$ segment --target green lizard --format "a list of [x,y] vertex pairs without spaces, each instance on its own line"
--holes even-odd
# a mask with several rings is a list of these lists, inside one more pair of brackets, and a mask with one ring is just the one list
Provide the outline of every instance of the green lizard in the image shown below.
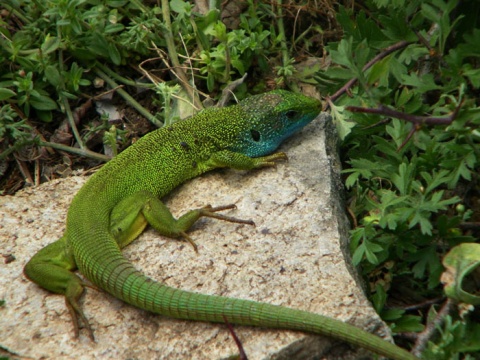
[[166,237],[187,239],[196,248],[195,244],[185,232],[201,217],[211,217],[234,222],[253,223],[217,214],[233,205],[214,208],[208,206],[187,212],[177,220],[159,199],[187,180],[212,169],[224,167],[245,170],[274,166],[277,160],[287,159],[283,152],[273,153],[282,141],[301,129],[320,113],[320,101],[285,91],[278,90],[248,98],[236,105],[220,109],[207,109],[188,119],[149,133],[109,162],[86,183],[74,198],[68,211],[66,229],[62,238],[40,250],[25,266],[24,273],[31,280],[49,291],[64,295],[74,324],[75,336],[79,335],[79,318],[83,323],[93,341],[93,332],[77,301],[87,285],[72,272],[78,269],[91,282],[116,297],[134,306],[156,313],[180,319],[247,325],[295,330],[330,336],[365,348],[393,359],[416,359],[413,355],[378,337],[346,323],[317,314],[258,302],[193,293],[169,287],[146,277],[122,256],[121,249],[134,240],[148,224]]

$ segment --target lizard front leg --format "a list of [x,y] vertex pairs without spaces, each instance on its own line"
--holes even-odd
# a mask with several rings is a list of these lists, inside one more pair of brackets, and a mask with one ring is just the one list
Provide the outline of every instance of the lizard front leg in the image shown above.
[[276,166],[276,161],[281,160],[288,160],[287,155],[283,152],[274,153],[266,156],[254,158],[248,156],[241,153],[228,150],[224,150],[213,153],[205,163],[206,167],[211,169],[214,168],[226,167],[238,170],[250,170],[265,167],[271,167]]
[[[154,195],[147,191],[140,191],[127,197],[117,204],[112,211],[110,218],[110,226],[112,234],[121,248],[133,241],[143,231],[148,223],[161,234],[174,239],[183,238],[190,242],[196,252],[198,248],[194,241],[188,236],[187,232],[200,217],[209,217],[231,222],[254,225],[253,221],[240,219],[219,214],[216,212],[234,208],[234,204],[214,208],[209,205],[202,208],[189,211],[176,220],[166,205]],[[277,160],[287,160],[286,154],[281,152],[262,157],[252,158],[240,153],[228,150],[224,150],[212,154],[202,165],[207,169],[227,167],[239,170],[249,170],[258,168],[275,166]]]
[[229,205],[218,207],[213,207],[209,205],[201,208],[188,211],[177,219],[173,216],[167,206],[155,196],[147,191],[140,191],[126,198],[116,205],[111,214],[110,221],[110,226],[112,234],[121,248],[123,248],[131,242],[143,231],[147,224],[151,225],[154,229],[164,236],[175,239],[182,238],[188,241],[193,247],[196,252],[198,250],[197,246],[187,232],[200,217],[209,217],[231,222],[251,225],[255,224],[250,220],[244,220],[220,214],[218,212],[230,209],[235,208],[235,205]]

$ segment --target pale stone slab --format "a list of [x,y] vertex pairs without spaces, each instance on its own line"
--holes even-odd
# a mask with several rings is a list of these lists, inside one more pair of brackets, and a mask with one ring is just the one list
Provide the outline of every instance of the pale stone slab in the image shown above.
[[[325,136],[325,120],[329,115],[323,114],[280,149],[287,152],[290,160],[274,168],[248,172],[222,170],[209,173],[184,185],[166,200],[172,211],[178,215],[189,209],[209,204],[215,205],[236,204],[238,208],[226,214],[255,220],[256,227],[228,223],[212,219],[202,219],[190,233],[199,246],[199,255],[186,242],[167,240],[150,229],[125,250],[125,256],[148,275],[169,285],[192,291],[261,301],[316,312],[348,322],[388,338],[388,331],[364,296],[349,262],[344,256],[347,248],[346,223],[341,202],[334,134],[329,125]],[[46,292],[27,280],[22,273],[23,266],[36,251],[62,235],[68,204],[87,178],[74,177],[47,183],[35,189],[27,189],[14,196],[0,197],[0,247],[2,255],[12,254],[16,260],[0,265],[0,298],[7,302],[0,310],[0,346],[20,356],[37,359],[223,359],[239,352],[225,325],[173,320],[134,308],[104,293],[89,289],[83,299],[82,304],[95,332],[96,343],[90,341],[83,329],[78,340],[73,337],[72,324],[62,297]],[[235,331],[243,345],[249,359],[335,359],[358,358],[365,353],[326,338],[295,332],[235,326]]]

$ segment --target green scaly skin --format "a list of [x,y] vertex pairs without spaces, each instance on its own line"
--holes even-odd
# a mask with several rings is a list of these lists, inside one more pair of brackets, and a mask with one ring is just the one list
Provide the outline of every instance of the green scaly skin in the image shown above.
[[216,213],[234,206],[214,208],[208,206],[188,212],[177,220],[159,199],[187,180],[215,168],[225,167],[244,170],[274,166],[276,161],[286,159],[285,153],[273,153],[283,140],[295,133],[317,116],[320,111],[320,101],[285,91],[274,91],[246,99],[238,104],[227,108],[206,110],[186,120],[150,133],[109,162],[88,181],[74,198],[68,212],[66,232],[62,238],[40,250],[26,265],[24,271],[27,277],[47,290],[64,295],[74,323],[75,335],[79,332],[78,318],[82,321],[93,340],[93,332],[77,302],[87,285],[72,272],[77,269],[95,285],[127,303],[154,313],[181,319],[246,325],[294,330],[324,335],[346,341],[393,359],[416,359],[413,355],[378,337],[346,323],[313,313],[258,302],[193,293],[169,287],[150,279],[137,270],[122,255],[121,250],[138,236],[148,224],[165,236],[186,239],[196,246],[186,233],[196,220],[203,216],[248,224],[252,223]]

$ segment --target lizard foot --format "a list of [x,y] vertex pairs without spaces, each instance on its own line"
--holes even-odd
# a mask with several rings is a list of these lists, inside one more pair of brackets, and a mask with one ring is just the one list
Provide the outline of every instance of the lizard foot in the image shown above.
[[[226,221],[230,222],[255,226],[255,223],[251,220],[246,220],[224,215],[217,213],[221,211],[237,208],[232,204],[228,205],[213,207],[208,205],[196,210],[194,210],[186,214],[186,216],[182,217],[184,219],[189,218],[190,220],[194,219],[194,221],[190,221],[192,225],[199,217],[208,217]],[[180,231],[179,235],[190,243],[196,252],[198,253],[198,247],[192,238],[184,231]],[[191,225],[189,225],[184,228],[188,229]],[[192,214],[194,216],[188,216]]]
[[79,319],[80,319],[88,333],[89,338],[93,341],[95,341],[94,333],[90,325],[79,304],[78,305],[78,300],[82,294],[84,290],[84,286],[89,286],[79,281],[77,282],[70,282],[67,287],[65,295],[65,302],[68,309],[73,322],[74,328],[74,333],[76,338],[80,337],[79,336]]
[[214,207],[210,206],[212,205],[208,205],[200,209],[200,214],[201,216],[214,218],[226,221],[235,223],[251,225],[255,226],[255,223],[251,220],[246,220],[233,217],[220,214],[217,214],[217,212],[236,208],[236,205],[232,204],[222,206]]

